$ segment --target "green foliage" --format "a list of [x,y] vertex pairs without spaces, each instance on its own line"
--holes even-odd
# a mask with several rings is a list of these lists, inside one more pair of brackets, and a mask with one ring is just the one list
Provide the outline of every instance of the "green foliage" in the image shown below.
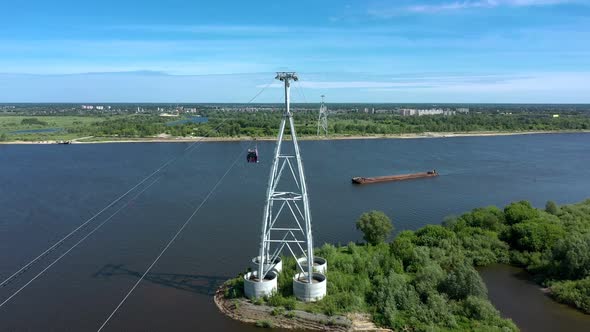
[[371,244],[375,245],[383,242],[388,238],[393,229],[393,226],[390,219],[381,211],[371,211],[366,213],[362,214],[356,223],[356,228],[363,232],[363,236],[364,240]]
[[265,320],[257,320],[255,324],[256,327],[265,328],[273,328],[273,325],[271,321]]
[[237,277],[229,280],[225,282],[226,287],[224,293],[225,298],[240,298],[244,296],[243,290],[244,288],[244,281],[242,275],[240,275]]
[[483,266],[495,263],[509,263],[509,245],[498,238],[498,233],[481,228],[471,227],[466,227],[459,230],[456,234],[465,255],[475,266]]
[[0,141],[7,141],[8,139],[8,137],[6,133],[1,133],[0,136]]
[[505,222],[505,217],[503,211],[494,206],[489,206],[489,207],[473,209],[471,212],[464,214],[457,220],[456,225],[453,229],[461,228],[466,226],[480,228],[489,230],[494,231],[498,231],[502,230]]
[[539,216],[539,212],[527,201],[521,201],[512,203],[505,207],[504,211],[506,222],[511,225],[517,223],[533,219]]
[[550,207],[546,211],[535,209],[526,200],[510,204],[503,210],[493,207],[475,209],[456,218],[446,219],[444,226],[430,225],[415,231],[403,231],[398,233],[391,243],[381,243],[386,240],[387,226],[384,232],[375,232],[374,220],[386,220],[381,212],[376,219],[374,211],[363,215],[358,224],[381,236],[374,238],[368,237],[366,246],[350,243],[343,247],[325,245],[316,250],[316,255],[327,258],[330,265],[328,276],[328,295],[319,302],[305,304],[296,302],[292,294],[292,279],[295,268],[294,258],[283,258],[284,269],[279,278],[279,292],[265,300],[269,305],[277,307],[275,314],[285,314],[282,308],[292,310],[297,307],[305,311],[335,315],[351,312],[371,313],[376,324],[399,330],[426,331],[517,331],[516,326],[509,320],[503,319],[487,299],[487,289],[474,267],[497,263],[511,263],[523,266],[533,273],[536,280],[551,287],[553,297],[590,313],[590,200],[578,204],[561,206],[556,214]]
[[583,279],[572,281],[556,282],[551,285],[552,295],[555,298],[560,302],[569,304],[579,308],[586,313],[590,315],[590,276]]
[[445,244],[450,244],[456,238],[455,233],[448,229],[440,225],[428,225],[415,232],[417,237],[416,242],[419,245],[432,247],[441,246]]
[[553,215],[557,215],[559,211],[559,207],[557,205],[554,201],[547,201],[546,205],[545,206],[545,211]]
[[271,314],[273,316],[280,316],[284,314],[285,312],[285,308],[281,307],[276,307],[272,309]]
[[48,124],[47,122],[39,120],[40,119],[34,118],[26,118],[21,120],[21,124],[24,125],[32,125],[47,126]]
[[564,229],[558,224],[543,218],[535,218],[514,224],[511,229],[510,241],[514,248],[524,251],[539,252],[552,247],[557,241],[559,239],[564,237],[565,233]]
[[590,276],[590,234],[581,235],[576,234],[566,238],[561,239],[554,247],[552,253],[552,275],[565,279],[578,279],[585,278]]
[[483,281],[475,269],[471,266],[463,264],[450,271],[445,280],[441,284],[439,289],[453,299],[458,300],[465,299],[470,296],[476,296],[485,298],[487,294],[487,290]]
[[[271,306],[276,307],[280,307],[284,308],[288,310],[292,310],[296,308],[297,303],[296,299],[292,296],[285,297],[280,293],[275,293],[273,294],[267,298],[266,303]],[[284,286],[281,288],[283,289],[286,287]]]

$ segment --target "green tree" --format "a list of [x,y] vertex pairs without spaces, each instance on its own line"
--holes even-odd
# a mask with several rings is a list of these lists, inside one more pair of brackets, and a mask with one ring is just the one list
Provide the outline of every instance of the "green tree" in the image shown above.
[[535,218],[518,223],[512,226],[511,235],[511,242],[517,249],[536,252],[539,252],[552,247],[557,241],[565,236],[565,232],[562,226],[558,224],[542,218]]
[[557,214],[559,211],[559,209],[557,205],[554,201],[547,201],[546,205],[545,206],[545,211],[553,215],[557,215]]
[[8,139],[7,135],[6,133],[2,133],[1,135],[0,133],[0,141],[7,141]]
[[434,247],[439,246],[446,240],[452,241],[455,237],[455,233],[452,231],[440,225],[428,225],[415,232],[417,239],[417,244],[430,247]]
[[590,234],[580,235],[576,234],[570,237],[562,239],[557,243],[553,249],[554,273],[566,279],[580,279],[586,277],[590,277]]
[[393,226],[391,221],[383,212],[379,211],[370,211],[362,214],[356,223],[356,228],[363,232],[363,236],[364,240],[373,245],[384,242],[389,236],[393,229]]
[[462,264],[449,272],[445,281],[441,284],[440,289],[444,293],[448,294],[451,299],[459,300],[467,298],[469,296],[485,297],[487,293],[486,287],[483,281],[477,272],[473,267],[466,264]]
[[513,224],[532,219],[538,217],[539,213],[528,201],[521,201],[512,203],[505,207],[504,212],[507,224]]

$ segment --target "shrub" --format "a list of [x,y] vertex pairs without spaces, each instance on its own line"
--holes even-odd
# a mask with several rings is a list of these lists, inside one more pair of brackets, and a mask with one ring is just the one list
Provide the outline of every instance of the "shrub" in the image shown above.
[[505,219],[503,211],[498,208],[494,206],[489,206],[489,207],[473,209],[471,212],[464,214],[459,218],[464,222],[466,226],[482,228],[494,231],[499,231],[504,225]]
[[445,280],[440,287],[441,291],[449,295],[450,298],[457,300],[465,299],[470,296],[486,297],[487,293],[486,287],[478,273],[474,268],[465,264],[463,264],[450,271]]
[[415,232],[417,239],[416,244],[425,246],[432,247],[440,246],[444,240],[448,240],[452,241],[455,237],[455,233],[448,229],[440,225],[428,225]]
[[271,321],[265,320],[260,320],[255,323],[256,328],[257,327],[266,328],[273,328],[273,325]]
[[272,316],[276,316],[283,315],[285,312],[285,308],[281,307],[276,307],[272,309],[271,314]]
[[553,297],[560,302],[572,305],[584,311],[585,313],[590,314],[590,276],[581,280],[571,281],[557,282],[551,285],[552,293]]
[[547,201],[546,205],[545,206],[545,211],[553,215],[557,215],[559,211],[559,209],[557,205],[554,201]]
[[560,240],[555,246],[552,253],[553,267],[553,274],[565,279],[580,279],[590,276],[590,234],[584,235],[574,235],[565,239]]
[[226,282],[226,286],[227,286],[224,292],[224,297],[230,299],[235,298],[239,298],[244,296],[243,290],[244,288],[244,283],[243,279],[241,275],[238,276],[238,277],[231,279]]
[[507,223],[511,225],[524,221],[528,220],[533,219],[539,216],[539,212],[531,206],[530,202],[526,201],[520,201],[512,203],[505,207],[504,212]]
[[518,250],[539,252],[552,247],[559,239],[565,237],[565,231],[560,225],[553,223],[542,218],[536,218],[521,222],[513,225],[511,230],[510,241]]
[[416,246],[414,242],[416,239],[414,232],[410,231],[402,231],[395,238],[390,245],[390,249],[392,254],[401,259],[404,266],[409,266],[413,256],[414,252]]

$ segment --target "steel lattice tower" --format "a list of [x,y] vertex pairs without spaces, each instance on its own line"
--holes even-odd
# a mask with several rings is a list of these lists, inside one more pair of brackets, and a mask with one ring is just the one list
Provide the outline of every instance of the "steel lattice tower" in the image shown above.
[[324,99],[325,95],[321,95],[322,101],[320,106],[318,122],[317,136],[320,136],[320,132],[322,132],[326,137],[328,134],[328,126],[327,111],[327,107],[325,106]]
[[[285,99],[285,110],[281,122],[269,179],[262,226],[262,233],[260,247],[260,256],[261,261],[258,267],[258,276],[262,276],[261,281],[272,268],[271,264],[285,248],[297,259],[297,252],[307,259],[307,267],[298,266],[302,270],[312,271],[313,259],[313,244],[311,228],[311,218],[305,177],[292,113],[290,109],[290,82],[299,80],[295,72],[278,72],[276,78],[284,83]],[[285,172],[290,174],[297,188],[292,191],[285,191],[279,190],[279,183]],[[294,155],[282,154],[283,144],[289,144],[285,139],[285,128],[288,123]],[[289,226],[276,227],[275,225],[281,214],[290,214],[292,218]],[[311,284],[312,276],[309,272],[307,276]]]

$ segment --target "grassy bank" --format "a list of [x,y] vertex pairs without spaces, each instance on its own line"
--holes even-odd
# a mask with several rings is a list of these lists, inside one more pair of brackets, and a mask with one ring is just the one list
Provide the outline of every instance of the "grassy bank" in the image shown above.
[[[327,244],[317,249],[316,254],[328,260],[328,296],[316,303],[300,303],[293,298],[291,281],[295,268],[294,260],[285,257],[283,272],[279,277],[279,292],[268,298],[255,301],[286,310],[296,309],[333,315],[341,315],[353,312],[368,313],[378,325],[398,330],[423,331],[513,331],[518,329],[511,321],[503,319],[489,301],[485,285],[474,267],[497,263],[509,263],[527,268],[541,285],[550,287],[554,298],[590,314],[590,199],[577,204],[558,206],[549,201],[545,210],[534,208],[526,201],[512,203],[504,208],[490,207],[475,209],[458,217],[447,218],[442,225],[430,225],[415,231],[401,231],[392,241],[373,244],[349,244],[340,248]],[[225,296],[229,298],[242,297],[243,280],[239,277],[229,281]]]
[[[198,113],[209,120],[205,123],[183,123],[173,124],[171,120],[180,120],[189,116],[183,116],[173,119],[152,114],[119,114],[76,116],[55,115],[51,116],[35,115],[28,116],[0,115],[0,141],[28,141],[67,140],[78,137],[92,136],[107,140],[134,139],[148,139],[163,135],[174,137],[198,137],[205,136],[223,139],[237,139],[250,137],[265,138],[272,138],[276,136],[282,113],[278,111],[262,111],[251,113],[205,110]],[[584,113],[563,114],[555,119],[549,112],[513,114],[499,114],[491,113],[450,116],[435,115],[431,116],[400,116],[396,114],[367,114],[360,112],[330,113],[329,128],[330,138],[381,137],[432,137],[466,135],[491,135],[534,132],[570,132],[590,130],[590,117]],[[294,117],[299,137],[316,137],[317,129],[317,111],[299,111]],[[48,128],[64,128],[62,132],[15,134],[10,132],[20,130]]]

